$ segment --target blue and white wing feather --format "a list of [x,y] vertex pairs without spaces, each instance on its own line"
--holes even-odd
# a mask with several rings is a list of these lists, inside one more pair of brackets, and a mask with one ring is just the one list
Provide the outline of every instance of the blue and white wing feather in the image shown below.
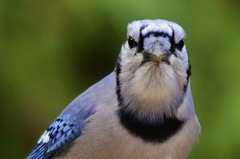
[[78,106],[83,109],[81,109],[76,113],[78,114],[74,120],[69,120],[68,115],[69,117],[71,111],[68,110],[71,109],[75,107],[79,101],[77,99],[71,103],[69,107],[56,119],[42,135],[39,140],[37,145],[36,146],[27,158],[28,159],[47,159],[52,157],[58,154],[61,150],[78,137],[82,134],[84,130],[87,125],[87,121],[86,120],[95,112],[94,110],[95,106],[82,107],[84,106],[80,105]]
[[[109,91],[114,89],[115,85],[113,81],[115,78],[115,74],[111,72],[111,74],[91,87],[80,95],[73,101],[69,105],[49,127],[42,135],[38,141],[38,143],[26,159],[47,159],[51,158],[59,153],[83,133],[85,129],[91,121],[90,117],[96,113],[96,108],[99,102],[108,102],[108,100],[112,101],[112,98],[103,97],[101,90]],[[98,97],[102,95],[102,99]]]

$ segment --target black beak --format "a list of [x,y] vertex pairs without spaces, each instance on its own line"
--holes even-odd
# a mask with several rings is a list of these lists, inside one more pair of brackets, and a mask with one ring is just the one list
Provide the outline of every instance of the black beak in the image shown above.
[[146,63],[147,62],[153,62],[159,64],[163,62],[169,65],[170,64],[169,59],[170,54],[164,54],[160,56],[158,56],[152,53],[145,52],[141,53],[143,54],[143,59],[142,64]]

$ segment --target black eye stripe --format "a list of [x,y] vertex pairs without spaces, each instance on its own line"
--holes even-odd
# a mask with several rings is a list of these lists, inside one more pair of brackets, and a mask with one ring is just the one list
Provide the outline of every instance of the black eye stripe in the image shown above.
[[145,38],[142,34],[142,30],[143,30],[149,25],[143,25],[142,27],[141,25],[140,32],[138,45],[138,49],[137,52],[142,52],[144,48],[143,47],[143,39]]
[[156,37],[160,36],[164,37],[168,37],[170,41],[171,45],[170,52],[174,53],[172,52],[176,51],[174,50],[177,49],[181,51],[184,45],[184,43],[183,39],[181,40],[177,43],[175,43],[174,36],[175,38],[175,33],[173,29],[173,34],[171,37],[169,34],[162,32],[150,32],[144,35],[142,35],[141,31],[140,34],[140,38],[138,46],[138,50],[139,52],[143,51],[144,47],[143,49],[143,43],[144,39],[150,36],[151,35],[155,36]]
[[[160,36],[164,37],[168,37],[170,39],[171,47],[170,51],[173,52],[174,52],[175,48],[174,45],[175,47],[175,43],[174,38],[173,39],[169,34],[162,32],[155,32],[153,31],[148,33],[144,35],[143,36],[142,32],[140,32],[140,36],[139,40],[140,38],[138,45],[138,52],[142,52],[144,50],[143,45],[144,39],[150,36],[151,35],[155,36],[156,37]],[[174,33],[173,32],[173,37],[174,37]]]
[[175,37],[175,30],[174,32],[173,27],[172,29],[173,33],[171,39],[170,37],[171,49],[170,50],[172,53],[176,50],[174,49],[179,49],[177,50],[181,51],[184,45],[184,42],[182,38],[177,44],[174,39]]
[[146,38],[150,36],[151,35],[155,36],[156,37],[160,36],[165,37],[169,37],[169,40],[171,38],[167,33],[161,32],[151,32],[147,33],[145,36],[144,34],[144,38]]

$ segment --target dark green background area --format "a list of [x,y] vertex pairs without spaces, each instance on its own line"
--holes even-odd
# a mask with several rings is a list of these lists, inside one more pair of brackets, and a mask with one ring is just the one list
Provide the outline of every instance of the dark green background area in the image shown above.
[[198,142],[189,158],[194,159],[233,159],[240,158],[240,63],[240,27],[240,0],[205,0],[199,1],[185,0],[170,0],[166,1],[156,0],[141,1],[137,0],[128,0],[116,1],[104,0],[100,1],[94,0],[90,1],[76,0],[0,0],[0,119],[1,123],[0,140],[0,157],[5,159],[24,158],[35,145],[41,134],[66,106],[70,102],[79,94],[112,71],[121,46],[125,40],[127,23],[140,19],[154,19],[161,18],[177,22],[184,28],[187,34],[186,44],[192,68],[191,86],[195,104],[195,108],[202,127],[202,131]]

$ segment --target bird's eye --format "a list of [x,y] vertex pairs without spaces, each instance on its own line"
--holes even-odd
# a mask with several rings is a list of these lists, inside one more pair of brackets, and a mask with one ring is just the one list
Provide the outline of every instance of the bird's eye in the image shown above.
[[184,45],[184,42],[182,38],[177,45],[176,43],[176,48],[181,51]]
[[128,41],[129,47],[132,48],[133,48],[137,46],[137,42],[135,41],[133,37],[129,36]]

